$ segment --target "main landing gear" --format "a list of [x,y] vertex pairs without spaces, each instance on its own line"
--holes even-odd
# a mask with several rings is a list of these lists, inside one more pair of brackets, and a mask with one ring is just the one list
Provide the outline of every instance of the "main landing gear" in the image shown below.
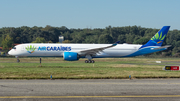
[[93,60],[85,60],[85,63],[95,63],[95,61]]
[[92,59],[92,56],[88,54],[85,56],[88,60],[85,60],[85,63],[95,63],[95,61],[90,59]]

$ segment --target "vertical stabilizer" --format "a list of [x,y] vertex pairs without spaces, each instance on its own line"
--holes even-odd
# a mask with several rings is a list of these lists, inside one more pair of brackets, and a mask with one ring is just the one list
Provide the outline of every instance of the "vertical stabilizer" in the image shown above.
[[141,48],[140,49],[145,47],[152,46],[161,46],[165,38],[170,27],[171,26],[163,26],[163,28],[158,31],[145,45],[141,46]]

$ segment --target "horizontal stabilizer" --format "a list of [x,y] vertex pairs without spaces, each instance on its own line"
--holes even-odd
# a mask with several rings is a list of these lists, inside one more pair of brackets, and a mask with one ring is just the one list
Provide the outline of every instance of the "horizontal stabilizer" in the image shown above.
[[150,48],[153,50],[157,50],[165,48],[171,47],[171,45],[167,45],[165,46],[164,46],[156,48]]

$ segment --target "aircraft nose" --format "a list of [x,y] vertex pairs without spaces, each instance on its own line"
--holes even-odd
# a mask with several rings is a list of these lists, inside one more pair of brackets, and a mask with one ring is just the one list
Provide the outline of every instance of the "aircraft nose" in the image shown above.
[[7,53],[10,55],[12,55],[12,50],[11,50]]

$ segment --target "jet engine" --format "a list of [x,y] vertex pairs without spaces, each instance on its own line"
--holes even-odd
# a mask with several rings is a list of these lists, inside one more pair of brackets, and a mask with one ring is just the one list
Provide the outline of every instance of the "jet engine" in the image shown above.
[[74,61],[79,60],[79,56],[78,53],[74,52],[64,52],[63,56],[64,60],[70,61]]

